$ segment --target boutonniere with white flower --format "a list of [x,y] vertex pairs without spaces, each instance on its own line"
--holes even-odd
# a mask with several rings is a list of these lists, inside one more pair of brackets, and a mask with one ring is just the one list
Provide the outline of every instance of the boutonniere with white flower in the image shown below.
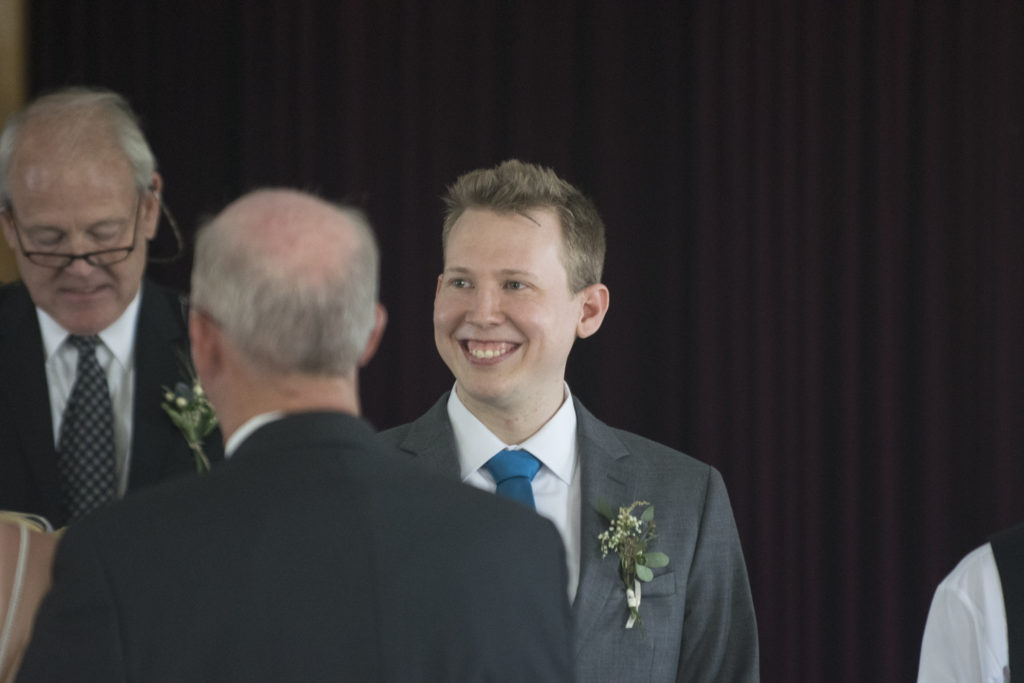
[[177,382],[173,390],[163,386],[164,396],[162,407],[185,438],[194,456],[198,474],[203,474],[211,469],[210,461],[203,451],[203,441],[217,425],[218,421],[212,406],[207,398],[199,381],[194,372],[189,368],[190,383]]
[[[643,627],[639,612],[642,594],[641,583],[653,580],[652,568],[667,567],[670,558],[664,553],[647,550],[655,538],[654,508],[646,501],[638,500],[626,507],[619,507],[618,514],[614,516],[605,503],[599,502],[598,512],[609,521],[609,528],[598,535],[603,558],[610,552],[616,552],[619,557],[620,575],[624,584],[629,615],[624,628],[631,629],[636,623]],[[639,507],[645,507],[640,517],[634,516],[633,511]]]

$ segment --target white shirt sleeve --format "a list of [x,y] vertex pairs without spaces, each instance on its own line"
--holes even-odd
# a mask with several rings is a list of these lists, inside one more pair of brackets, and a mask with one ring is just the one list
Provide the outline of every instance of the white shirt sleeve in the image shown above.
[[957,566],[938,586],[931,604],[923,637],[917,683],[1005,683],[1009,682],[1006,619],[1000,579],[991,545],[985,544],[965,556]]

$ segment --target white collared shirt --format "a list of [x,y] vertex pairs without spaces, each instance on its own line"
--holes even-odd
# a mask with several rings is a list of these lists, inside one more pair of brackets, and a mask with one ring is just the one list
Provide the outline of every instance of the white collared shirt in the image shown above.
[[536,508],[540,514],[553,522],[561,536],[566,551],[568,575],[568,593],[570,601],[574,600],[579,580],[580,562],[580,519],[581,497],[580,470],[578,466],[576,416],[569,388],[565,385],[563,404],[552,418],[536,433],[520,444],[505,444],[464,406],[453,387],[447,406],[448,415],[454,432],[462,482],[491,493],[497,489],[491,474],[482,466],[501,449],[510,448],[527,450],[543,464],[532,483]]
[[[134,366],[134,345],[141,293],[141,288],[118,319],[98,334],[102,343],[96,346],[96,359],[106,375],[113,412],[114,442],[119,497],[127,490],[133,424]],[[75,381],[79,353],[68,341],[69,333],[48,314],[36,307],[45,354],[45,367],[48,385],[55,448],[59,445],[60,432],[64,411]],[[152,400],[159,401],[161,396],[153,396]]]
[[285,414],[281,411],[273,411],[254,416],[245,422],[230,435],[226,442],[224,455],[225,460],[230,458],[241,444],[254,432],[264,425],[282,418]]
[[1003,683],[1010,680],[1006,617],[1001,581],[991,544],[986,543],[965,556],[936,589],[930,608],[923,636],[918,677],[918,683]]

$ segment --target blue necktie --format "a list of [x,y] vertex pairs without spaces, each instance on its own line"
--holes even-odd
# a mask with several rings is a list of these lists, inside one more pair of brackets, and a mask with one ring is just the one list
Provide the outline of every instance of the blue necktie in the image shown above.
[[535,508],[532,486],[532,480],[539,470],[540,462],[531,454],[526,451],[518,450],[502,450],[488,461],[484,466],[491,474],[497,485],[496,494],[521,502],[531,508]]

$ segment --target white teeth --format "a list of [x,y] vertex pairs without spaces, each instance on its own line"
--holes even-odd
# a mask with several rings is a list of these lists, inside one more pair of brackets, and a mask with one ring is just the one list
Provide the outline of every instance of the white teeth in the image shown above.
[[509,353],[514,350],[515,345],[507,343],[495,343],[469,342],[464,346],[471,357],[481,360],[489,360],[501,357]]

